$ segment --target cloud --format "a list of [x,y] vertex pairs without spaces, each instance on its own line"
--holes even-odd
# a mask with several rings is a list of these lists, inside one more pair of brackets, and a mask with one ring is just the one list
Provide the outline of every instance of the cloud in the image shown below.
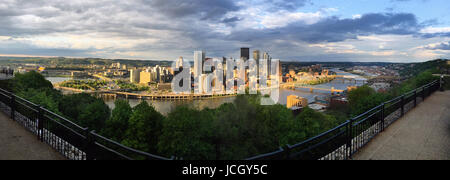
[[450,51],[450,41],[448,42],[436,43],[427,45],[423,47],[424,49],[433,50],[443,50]]
[[270,4],[275,7],[274,8],[278,9],[291,10],[295,10],[308,4],[312,4],[312,2],[308,0],[265,0],[265,4]]
[[[288,1],[284,0],[139,0],[118,1],[114,0],[78,1],[48,0],[5,0],[0,2],[0,54],[34,54],[39,55],[120,58],[159,59],[171,60],[183,55],[187,59],[192,58],[192,50],[204,49],[209,57],[238,56],[239,48],[245,46],[270,52],[282,59],[308,59],[323,60],[327,58],[345,59],[368,59],[372,56],[389,54],[390,49],[397,50],[402,47],[387,48],[392,42],[385,44],[383,35],[397,35],[420,39],[420,43],[430,44],[429,39],[450,37],[450,32],[444,27],[433,27],[433,23],[418,22],[417,17],[411,13],[362,13],[349,18],[330,15],[337,14],[337,9],[322,7],[308,11],[301,10],[314,5],[308,0]],[[316,46],[310,47],[309,44],[326,44],[335,43],[334,51]],[[401,46],[409,46],[407,41]],[[367,46],[363,50],[360,46]],[[366,44],[357,44],[362,41]]]
[[372,14],[363,14],[360,18],[348,19],[341,19],[337,17],[329,17],[312,24],[306,24],[301,20],[288,24],[287,26],[275,28],[269,30],[265,29],[257,30],[253,29],[240,31],[232,33],[228,38],[233,40],[250,41],[261,39],[284,39],[304,41],[309,43],[328,42],[334,42],[343,41],[347,39],[356,39],[359,35],[382,34],[395,34],[400,35],[415,34],[421,27],[418,23],[416,17],[412,14],[401,13],[397,14],[389,13],[384,14],[378,13],[379,14],[374,13]]
[[240,8],[236,5],[234,1],[230,0],[192,0],[188,1],[184,0],[142,0],[145,4],[156,9],[160,13],[162,13],[171,17],[177,18],[181,18],[187,16],[196,16],[202,20],[213,19],[219,19],[229,12],[234,11],[238,11]]
[[298,22],[296,23],[302,22],[309,25],[312,24],[316,23],[322,18],[322,14],[320,12],[312,13],[293,12],[281,11],[270,16],[266,16],[262,19],[261,23],[264,27],[271,28],[285,27],[287,25],[294,22]]

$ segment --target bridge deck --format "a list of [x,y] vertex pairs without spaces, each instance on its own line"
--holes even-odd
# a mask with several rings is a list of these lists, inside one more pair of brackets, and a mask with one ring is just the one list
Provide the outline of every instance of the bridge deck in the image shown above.
[[0,112],[0,160],[64,160],[65,158],[46,144],[38,140],[37,136],[28,131],[23,127],[16,122],[12,120],[8,117],[2,112]]
[[450,91],[442,92],[438,91],[398,120],[377,136],[365,147],[352,157],[353,159],[362,160],[417,160],[450,160]]

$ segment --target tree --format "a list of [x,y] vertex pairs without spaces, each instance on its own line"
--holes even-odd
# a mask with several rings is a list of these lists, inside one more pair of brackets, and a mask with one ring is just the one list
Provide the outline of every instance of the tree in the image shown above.
[[96,101],[88,105],[84,108],[81,108],[80,114],[79,115],[77,119],[77,123],[92,130],[99,131],[104,127],[104,122],[105,124],[106,119],[108,119],[110,115],[110,111],[109,107],[105,105],[106,104],[102,101]]
[[109,119],[105,122],[105,126],[102,131],[102,134],[106,137],[110,138],[118,142],[120,142],[124,139],[126,130],[128,129],[128,124],[130,117],[131,116],[133,112],[131,107],[128,101],[120,99],[119,99],[114,102],[115,106],[116,107],[112,110],[112,114],[110,119]]
[[349,92],[348,99],[349,97],[349,103],[351,110],[351,114],[352,116],[356,116],[365,112],[377,106],[386,101],[391,97],[387,94],[383,93],[376,93],[373,89],[368,86],[365,85],[358,88]]
[[85,93],[81,93],[79,94],[75,94],[63,96],[59,105],[59,109],[61,113],[62,113],[72,121],[80,126],[87,127],[92,130],[100,131],[103,127],[105,122],[110,116],[110,110],[108,106],[104,102],[102,99],[97,98]]
[[310,108],[306,107],[307,108],[303,108],[303,110],[295,119],[295,131],[301,132],[300,133],[294,135],[298,138],[298,143],[309,138],[313,137],[334,127],[338,125],[336,118],[332,116],[317,112]]
[[215,155],[215,147],[210,143],[211,137],[211,133],[213,132],[211,120],[212,116],[211,111],[202,111],[205,113],[201,115],[200,111],[183,106],[178,106],[173,112],[169,113],[167,120],[164,120],[162,132],[158,145],[158,152],[167,156],[175,155],[188,160],[195,160],[214,159]]
[[154,107],[149,105],[146,101],[143,101],[139,104],[133,108],[133,112],[130,118],[128,123],[129,125],[126,131],[126,136],[122,143],[127,146],[144,151],[148,152],[153,153],[157,152],[157,146],[161,132],[162,124],[164,120],[164,116],[154,109]]
[[24,90],[31,89],[43,89],[48,88],[52,90],[53,86],[50,81],[46,80],[41,74],[35,71],[31,71],[23,74],[17,73],[15,76],[12,80],[13,84],[13,91],[16,93]]
[[59,99],[63,98],[62,97],[62,95],[59,91],[52,89],[45,88],[40,90],[34,89],[29,89],[23,90],[17,93],[16,95],[17,95],[32,102],[41,106],[55,113],[60,114],[59,109]]

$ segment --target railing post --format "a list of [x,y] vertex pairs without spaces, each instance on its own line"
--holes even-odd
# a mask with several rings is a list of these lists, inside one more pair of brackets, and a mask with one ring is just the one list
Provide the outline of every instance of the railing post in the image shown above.
[[381,119],[380,120],[381,124],[380,122],[381,126],[381,131],[384,131],[384,126],[385,122],[384,118],[385,119],[384,115],[385,111],[385,104],[383,101],[381,108]]
[[10,93],[10,103],[11,115],[11,119],[14,120],[15,120],[15,109],[16,111],[15,103],[16,99],[15,101],[15,95],[12,93]]
[[414,92],[414,107],[416,107],[417,103],[417,89],[415,89]]
[[404,113],[404,104],[405,106],[404,101],[404,96],[406,95],[402,95],[401,98],[401,116],[399,117],[403,117]]
[[425,99],[425,85],[422,89],[422,103]]
[[43,141],[43,126],[44,122],[43,124],[44,119],[43,116],[43,112],[42,107],[38,105],[37,108],[38,113],[36,121],[37,121],[37,129],[38,137],[40,141]]
[[352,117],[349,121],[348,119],[347,132],[347,150],[348,154],[347,157],[348,159],[351,158],[352,154],[352,141],[353,137],[352,130],[353,119]]
[[86,128],[85,131],[85,135],[86,139],[85,146],[86,159],[89,160],[94,160],[95,158],[95,152],[94,152],[92,144],[96,143],[95,142],[94,138],[92,136],[91,132],[95,132],[93,131],[89,131],[89,128]]
[[444,77],[445,76],[441,75],[439,83],[439,87],[441,92],[445,91],[444,90]]
[[284,151],[284,153],[283,153],[285,157],[284,158],[284,159],[289,160],[290,158],[290,156],[291,148],[289,144],[288,144],[283,148],[282,148]]

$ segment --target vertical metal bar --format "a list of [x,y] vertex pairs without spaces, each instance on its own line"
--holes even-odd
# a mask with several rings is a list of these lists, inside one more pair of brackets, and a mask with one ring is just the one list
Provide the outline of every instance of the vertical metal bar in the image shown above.
[[422,103],[424,101],[425,97],[425,85],[422,89]]
[[404,104],[405,106],[404,101],[404,96],[406,95],[402,95],[401,98],[401,103],[400,101],[401,107],[401,116],[399,117],[403,117],[404,113]]
[[15,103],[16,99],[15,101],[15,95],[12,93],[10,93],[10,103],[11,115],[11,119],[14,120],[15,120],[15,108],[16,110]]
[[43,122],[44,120],[43,115],[43,111],[41,106],[36,107],[38,108],[38,113],[37,120],[36,124],[37,122],[37,129],[38,137],[41,142],[43,141]]
[[414,92],[414,107],[416,107],[417,103],[417,88]]
[[351,158],[352,150],[352,125],[353,119],[349,119],[351,120],[348,120],[348,123],[346,131],[347,131],[347,147],[346,151],[349,153],[345,155],[349,157],[345,157],[347,158]]
[[290,159],[290,156],[291,148],[289,144],[288,144],[284,147],[286,148],[281,148],[284,149],[284,156],[286,157],[282,158],[288,160]]
[[94,142],[94,140],[91,133],[95,131],[90,132],[88,128],[86,128],[85,131],[85,138],[86,136],[85,143],[85,148],[84,148],[86,153],[87,159],[88,160],[94,160],[95,157],[92,145]]
[[381,124],[380,122],[381,126],[381,129],[379,130],[384,131],[384,126],[385,128],[384,123],[385,125],[385,120],[383,119],[385,119],[384,115],[385,111],[385,103],[382,103],[381,110],[380,114],[381,113],[380,117],[381,115],[381,121],[380,119]]

